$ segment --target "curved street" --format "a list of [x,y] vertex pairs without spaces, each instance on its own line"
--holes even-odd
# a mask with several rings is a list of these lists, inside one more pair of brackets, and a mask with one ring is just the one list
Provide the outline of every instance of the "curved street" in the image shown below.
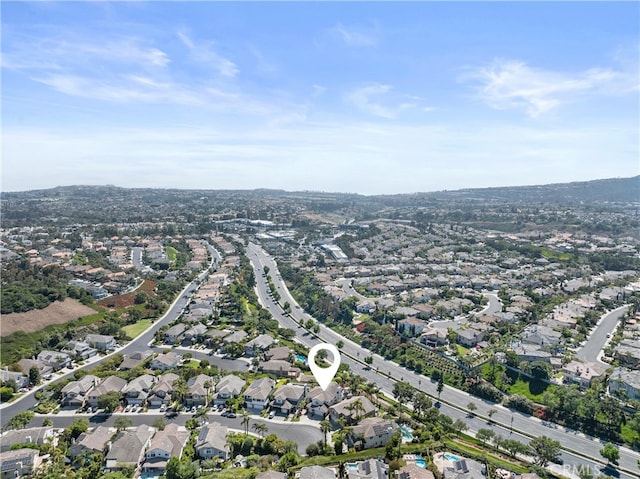
[[600,360],[603,351],[609,339],[616,329],[622,317],[630,307],[625,305],[607,313],[602,316],[597,325],[591,333],[585,343],[576,353],[576,357],[580,360],[586,363],[591,362],[596,362],[606,367],[611,367],[611,365]]

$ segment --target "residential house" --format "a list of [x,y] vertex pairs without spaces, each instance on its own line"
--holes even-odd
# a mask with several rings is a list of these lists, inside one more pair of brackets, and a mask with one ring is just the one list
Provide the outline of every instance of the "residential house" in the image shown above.
[[114,376],[105,377],[102,382],[89,391],[87,395],[87,403],[92,407],[97,409],[99,398],[104,395],[111,392],[116,392],[120,393],[127,384],[127,380]]
[[85,341],[95,348],[101,351],[110,351],[116,349],[116,342],[113,336],[108,335],[92,334],[88,334]]
[[561,339],[561,333],[549,327],[536,324],[526,326],[521,335],[522,343],[535,344],[541,346],[554,346],[560,343]]
[[171,351],[163,354],[160,354],[151,360],[150,365],[150,369],[157,370],[166,371],[170,369],[176,368],[180,363],[181,357],[175,353]]
[[205,333],[205,340],[206,344],[212,348],[217,350],[217,349],[222,341],[222,338],[228,334],[227,330],[212,329]]
[[201,374],[189,379],[186,384],[187,392],[185,399],[186,406],[205,406],[208,402],[208,394],[213,390],[214,382],[213,378],[205,374]]
[[222,460],[227,460],[229,457],[230,449],[226,439],[228,432],[227,427],[214,422],[203,426],[196,440],[195,449],[198,456],[203,459],[210,459],[217,457]]
[[434,479],[434,474],[430,471],[424,468],[419,467],[414,463],[408,464],[402,467],[397,471],[395,472],[394,479]]
[[98,353],[97,349],[91,347],[87,342],[73,340],[69,341],[64,351],[72,356],[77,356],[84,360],[94,357]]
[[265,357],[268,361],[273,360],[282,360],[287,361],[290,359],[292,351],[289,347],[285,346],[278,347],[272,348],[265,352]]
[[369,460],[347,464],[346,471],[347,474],[346,479],[389,479],[389,467],[385,462],[380,459],[367,459]]
[[216,386],[216,397],[214,403],[217,405],[223,405],[229,399],[238,397],[246,384],[246,380],[233,375],[227,375],[220,380]]
[[152,389],[147,399],[147,401],[150,407],[155,407],[168,406],[171,401],[171,397],[173,390],[173,383],[180,377],[174,373],[167,373],[157,378],[158,380]]
[[171,457],[176,457],[180,459],[191,434],[185,428],[174,423],[166,425],[164,430],[157,432],[153,438],[146,453],[146,458],[142,467],[143,472],[149,475],[159,476],[165,473],[166,467],[168,462]]
[[637,369],[640,365],[640,339],[623,339],[618,345],[615,350],[614,357],[618,360],[620,365],[633,369]]
[[277,377],[283,377],[294,378],[298,377],[300,372],[298,368],[293,368],[290,362],[282,360],[271,360],[265,361],[259,363],[258,369],[263,372],[267,374],[271,374]]
[[329,411],[329,407],[335,404],[343,399],[343,389],[333,380],[324,391],[320,386],[318,386],[311,389],[308,394],[309,401],[308,408],[310,417],[315,418],[324,418]]
[[144,405],[156,381],[156,377],[149,374],[145,374],[131,380],[122,390],[125,400],[128,405],[133,405],[137,406]]
[[146,425],[140,425],[134,429],[120,432],[112,444],[105,457],[105,468],[111,471],[113,471],[127,467],[137,468],[143,460],[145,451],[149,445],[152,437],[154,434],[154,429]]
[[153,351],[149,350],[143,351],[135,351],[128,355],[125,355],[123,360],[118,369],[124,371],[130,370],[140,365],[147,359],[153,355]]
[[609,392],[613,395],[623,395],[628,399],[640,399],[640,371],[629,370],[622,368],[615,368],[609,379]]
[[41,376],[41,377],[45,378],[53,372],[53,368],[42,361],[35,359],[22,359],[17,363],[24,374],[28,375],[31,368],[33,367],[37,368]]
[[334,469],[321,466],[313,465],[315,466],[306,466],[301,468],[299,472],[295,474],[296,479],[337,479],[338,475]]
[[19,372],[9,371],[6,367],[0,370],[0,381],[3,382],[11,381],[15,381],[17,388],[23,388],[29,386],[29,380],[28,371],[26,374]]
[[362,420],[352,428],[352,433],[348,437],[349,444],[359,449],[366,449],[379,447],[383,447],[397,430],[398,426],[395,422],[390,420],[376,417],[370,417]]
[[173,344],[181,340],[183,333],[187,330],[187,326],[182,323],[178,323],[173,326],[167,329],[165,333],[165,342],[168,344]]
[[59,370],[63,368],[70,367],[71,363],[71,356],[68,354],[63,352],[47,350],[43,350],[38,354],[37,359],[47,365],[51,367],[55,371]]
[[301,401],[306,397],[307,391],[307,386],[298,384],[284,384],[275,391],[273,395],[273,402],[272,407],[277,410],[280,414],[287,415],[295,412],[297,409]]
[[251,383],[244,393],[244,398],[247,409],[252,410],[261,411],[268,405],[271,392],[275,386],[275,381],[272,379],[267,377],[263,377]]
[[205,325],[201,323],[197,323],[192,326],[185,331],[183,335],[184,340],[195,342],[201,340],[204,336],[208,329]]
[[83,407],[88,393],[101,381],[98,377],[91,375],[86,375],[76,381],[71,381],[64,386],[61,391],[62,397],[61,405],[71,407]]
[[397,324],[397,328],[400,333],[406,336],[413,337],[420,335],[425,328],[427,328],[427,322],[421,319],[411,316],[398,321]]
[[32,428],[20,429],[14,430],[10,430],[4,433],[0,437],[0,452],[9,451],[14,445],[21,444],[34,444],[40,446],[47,444],[55,438],[54,428],[50,427],[36,427]]
[[476,329],[470,328],[466,329],[461,329],[456,332],[456,342],[461,345],[469,348],[474,347],[484,339],[484,333]]
[[363,396],[354,396],[332,405],[329,409],[329,414],[330,418],[334,423],[338,423],[340,418],[346,419],[348,423],[354,423],[359,419],[375,415],[376,410],[375,408],[369,399]]
[[602,377],[606,371],[604,367],[597,363],[584,363],[577,361],[571,361],[562,368],[563,376],[563,382],[566,384],[578,384],[581,389],[587,389],[591,384],[591,379]]
[[245,354],[248,356],[255,356],[263,352],[269,348],[274,342],[274,338],[270,335],[266,334],[262,334],[245,344]]
[[372,314],[376,309],[376,305],[374,301],[366,299],[365,299],[358,301],[356,305],[356,311],[359,313],[368,314]]
[[440,347],[446,345],[448,340],[448,335],[447,331],[441,328],[435,328],[432,327],[424,329],[422,334],[420,338],[420,342],[430,347]]
[[41,460],[38,449],[23,448],[7,451],[0,453],[0,471],[2,475],[2,479],[27,477],[25,476],[31,476],[38,467]]
[[541,361],[551,363],[551,354],[545,351],[542,351],[538,346],[521,344],[513,346],[512,349],[518,356],[521,361],[529,361],[527,362]]
[[223,343],[228,344],[234,343],[238,343],[244,340],[248,335],[244,330],[237,330],[223,338]]
[[69,448],[71,458],[73,459],[83,453],[93,454],[98,452],[103,453],[108,442],[114,434],[114,430],[111,428],[103,426],[99,426],[91,431],[83,432]]

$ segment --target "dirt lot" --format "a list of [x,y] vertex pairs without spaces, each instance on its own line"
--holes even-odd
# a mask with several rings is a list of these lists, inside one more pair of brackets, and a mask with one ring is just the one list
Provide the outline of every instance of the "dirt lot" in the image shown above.
[[145,280],[141,286],[133,292],[127,293],[122,295],[109,297],[96,302],[97,305],[111,309],[119,309],[129,307],[135,305],[135,298],[138,292],[143,291],[147,293],[150,297],[156,295],[154,291],[156,285],[155,281]]
[[17,331],[23,331],[27,333],[35,332],[53,324],[62,324],[79,318],[85,316],[95,314],[95,310],[82,304],[75,299],[67,298],[63,301],[53,303],[43,309],[30,311],[22,313],[14,313],[2,315],[0,322],[0,336],[7,336]]

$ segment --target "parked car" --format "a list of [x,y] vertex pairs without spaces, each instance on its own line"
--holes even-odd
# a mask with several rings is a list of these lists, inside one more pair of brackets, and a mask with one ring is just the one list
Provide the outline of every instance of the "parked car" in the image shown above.
[[273,419],[275,416],[275,411],[272,410],[272,412],[271,410],[268,416],[269,419]]
[[229,411],[227,411],[221,414],[222,417],[235,418],[237,417],[237,414],[233,412]]

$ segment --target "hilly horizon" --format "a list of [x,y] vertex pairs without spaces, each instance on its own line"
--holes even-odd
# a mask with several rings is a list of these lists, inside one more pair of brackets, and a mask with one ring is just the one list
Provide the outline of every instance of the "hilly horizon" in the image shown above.
[[264,188],[244,189],[187,189],[183,188],[125,187],[114,185],[63,185],[50,188],[0,193],[2,199],[17,198],[22,196],[45,195],[60,193],[83,196],[83,193],[91,195],[101,192],[113,191],[130,192],[177,192],[204,193],[209,192],[241,194],[272,195],[278,196],[294,194],[349,197],[379,199],[422,198],[490,201],[491,200],[559,202],[640,202],[640,175],[627,178],[611,178],[563,183],[555,183],[535,185],[471,188],[391,194],[365,195],[360,193],[307,190],[291,190]]

